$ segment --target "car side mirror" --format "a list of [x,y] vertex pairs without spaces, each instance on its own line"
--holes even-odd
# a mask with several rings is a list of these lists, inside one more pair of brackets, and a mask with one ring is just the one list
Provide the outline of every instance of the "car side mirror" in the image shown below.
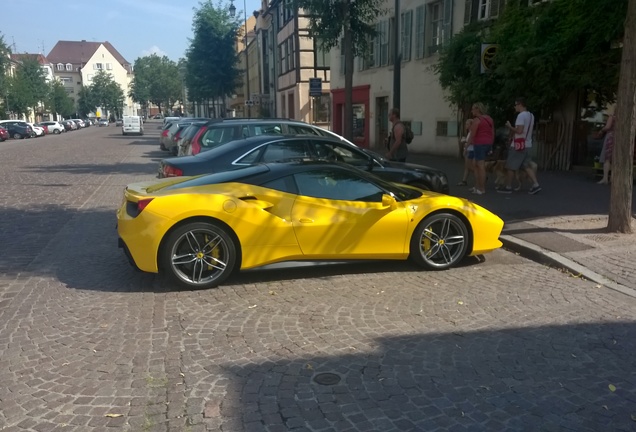
[[368,159],[368,163],[367,167],[368,171],[372,171],[374,167],[375,163],[375,159],[371,156],[369,154]]
[[382,197],[382,206],[386,208],[392,207],[396,206],[397,202],[395,198],[392,196],[387,194],[383,194]]

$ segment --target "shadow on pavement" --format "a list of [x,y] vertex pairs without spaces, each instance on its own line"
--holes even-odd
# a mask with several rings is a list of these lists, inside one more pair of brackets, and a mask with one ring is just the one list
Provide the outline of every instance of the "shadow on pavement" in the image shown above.
[[[116,217],[115,208],[78,209],[55,206],[41,206],[29,210],[9,209],[0,209],[0,241],[4,245],[0,250],[0,274],[7,276],[26,274],[43,276],[54,275],[61,282],[71,288],[100,291],[153,292],[177,291],[182,290],[165,278],[152,274],[147,274],[134,270],[117,244]],[[343,263],[285,263],[239,273],[227,281],[226,286],[298,279],[317,279],[345,275],[419,271],[419,267],[404,261],[358,261]],[[482,265],[477,258],[467,257],[458,267]],[[15,237],[14,232],[24,233]]]
[[[500,216],[506,223],[547,217],[598,214],[608,214],[609,207],[610,188],[606,185],[597,185],[592,169],[588,172],[549,172],[539,171],[537,175],[543,190],[535,195],[528,195],[527,189],[507,195],[495,192],[491,173],[486,195],[480,196],[470,194],[468,186],[456,186],[463,174],[463,161],[457,158],[412,154],[409,158],[409,162],[425,165],[442,170],[447,174],[451,189],[450,194],[468,199],[486,208]],[[633,210],[636,214],[636,187],[634,191]],[[468,184],[472,185],[472,177]]]
[[[102,164],[74,164],[52,165],[28,166],[24,167],[24,171],[50,173],[61,172],[73,174],[127,174],[134,175],[145,174],[152,175],[156,174],[157,168],[156,160],[145,163],[124,163]],[[146,157],[154,158],[159,156],[154,154]]]
[[[226,420],[223,430],[278,430],[299,428],[303,430],[412,431],[525,431],[567,430],[586,431],[633,431],[636,396],[636,378],[633,373],[636,344],[634,323],[605,322],[469,332],[426,333],[366,340],[361,334],[335,334],[314,325],[314,332],[302,336],[343,354],[295,356],[275,342],[281,338],[262,339],[261,343],[286,360],[266,361],[246,360],[219,365],[218,360],[211,361],[205,369],[212,375],[224,373],[229,383],[227,392],[222,399],[208,401],[204,412],[219,412]],[[318,385],[313,379],[324,372],[334,374],[338,382],[331,385]],[[204,346],[186,355],[198,358],[205,357]],[[232,334],[239,339],[263,336]],[[309,346],[307,351],[320,351],[317,347]]]

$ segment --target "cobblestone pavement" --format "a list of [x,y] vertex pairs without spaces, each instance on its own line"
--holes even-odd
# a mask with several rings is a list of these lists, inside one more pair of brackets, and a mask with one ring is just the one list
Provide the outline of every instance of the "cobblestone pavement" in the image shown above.
[[[115,213],[125,183],[153,177],[159,156],[156,130],[150,122],[147,137],[121,138],[115,128],[93,128],[58,136],[0,144],[0,243],[0,431],[284,431],[293,430],[384,431],[633,430],[636,426],[636,345],[635,332],[636,300],[499,250],[482,263],[471,261],[448,272],[422,272],[406,263],[368,263],[247,271],[217,290],[178,292],[158,277],[134,272],[116,246]],[[312,379],[320,372],[335,373],[335,385],[319,385]]]
[[[617,283],[636,290],[636,234],[619,234],[606,232],[607,220],[607,215],[586,215],[584,216],[566,216],[535,219],[516,230],[521,233],[525,231],[529,241],[533,241],[533,233],[545,233],[545,240],[540,237],[536,243],[549,249],[554,250]],[[570,242],[572,247],[559,250],[559,246],[564,244],[564,239]],[[636,219],[633,223],[634,232],[636,232]],[[515,235],[515,228],[510,232]]]

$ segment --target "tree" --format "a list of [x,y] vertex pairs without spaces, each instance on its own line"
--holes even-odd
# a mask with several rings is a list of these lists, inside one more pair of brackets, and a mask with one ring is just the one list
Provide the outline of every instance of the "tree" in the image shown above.
[[125,98],[124,92],[119,84],[116,82],[111,74],[104,70],[100,70],[93,78],[89,93],[90,99],[94,105],[111,112],[115,112],[118,116],[121,115]]
[[[555,0],[532,7],[527,6],[527,0],[510,0],[495,22],[478,22],[465,27],[442,51],[436,69],[442,86],[448,93],[448,100],[461,108],[475,101],[481,101],[490,106],[497,122],[504,122],[510,110],[513,97],[525,96],[529,105],[538,113],[551,113],[568,97],[583,90],[595,97],[599,107],[615,98],[620,62],[620,50],[613,48],[623,35],[625,11],[628,0]],[[498,48],[491,70],[483,74],[480,69],[480,43],[496,43]]]
[[94,111],[98,105],[95,100],[92,90],[90,86],[83,86],[78,93],[78,112],[81,116],[85,116],[90,113]]
[[165,104],[170,107],[177,101],[182,98],[182,86],[177,63],[171,60],[166,56],[160,57],[153,53],[152,55],[138,58],[135,62],[134,67],[135,75],[131,84],[131,88],[129,92],[130,97],[137,102],[145,106],[150,102],[158,106],[159,110]]
[[48,96],[49,88],[46,78],[46,74],[37,60],[29,57],[25,57],[20,60],[15,72],[15,76],[9,80],[11,84],[8,97],[10,110],[24,115],[28,114],[29,109],[32,109],[34,114],[37,112],[37,108],[40,102],[45,102]]
[[238,56],[236,52],[235,45],[240,26],[238,20],[230,17],[228,9],[220,3],[215,7],[210,0],[199,3],[199,8],[194,10],[194,15],[192,27],[193,35],[186,53],[185,83],[191,100],[200,103],[211,100],[215,100],[232,95],[240,83],[242,74],[238,67]]
[[57,80],[53,80],[50,84],[49,94],[46,102],[46,106],[49,112],[59,114],[65,117],[69,117],[74,111],[74,105],[63,84]]
[[618,89],[617,108],[617,124],[615,128],[615,143],[612,158],[612,179],[608,225],[609,232],[632,233],[632,203],[634,147],[636,140],[636,0],[630,0],[628,6],[624,29],[623,49]]
[[[7,107],[5,105],[6,101],[6,97],[8,93],[9,87],[8,71],[9,65],[9,57],[11,52],[9,47],[4,40],[4,36],[0,33],[0,97],[2,101],[2,111],[5,111]],[[0,118],[4,118],[4,115],[0,115]]]
[[325,50],[330,50],[343,44],[345,62],[344,68],[345,78],[344,138],[353,140],[353,100],[352,96],[353,86],[354,60],[355,56],[364,56],[368,51],[371,38],[376,35],[374,22],[382,12],[381,5],[385,2],[382,0],[297,0],[294,4],[310,15],[309,22],[309,35],[319,41]]

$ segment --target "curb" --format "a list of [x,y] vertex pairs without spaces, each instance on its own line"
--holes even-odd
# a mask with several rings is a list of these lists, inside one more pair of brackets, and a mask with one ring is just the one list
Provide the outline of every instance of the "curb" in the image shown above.
[[559,268],[564,268],[574,274],[579,275],[588,280],[631,297],[636,298],[636,290],[614,282],[607,278],[576,262],[557,253],[553,252],[531,243],[509,235],[501,235],[500,239],[503,243],[505,248],[517,253],[526,258],[541,264],[547,265]]

